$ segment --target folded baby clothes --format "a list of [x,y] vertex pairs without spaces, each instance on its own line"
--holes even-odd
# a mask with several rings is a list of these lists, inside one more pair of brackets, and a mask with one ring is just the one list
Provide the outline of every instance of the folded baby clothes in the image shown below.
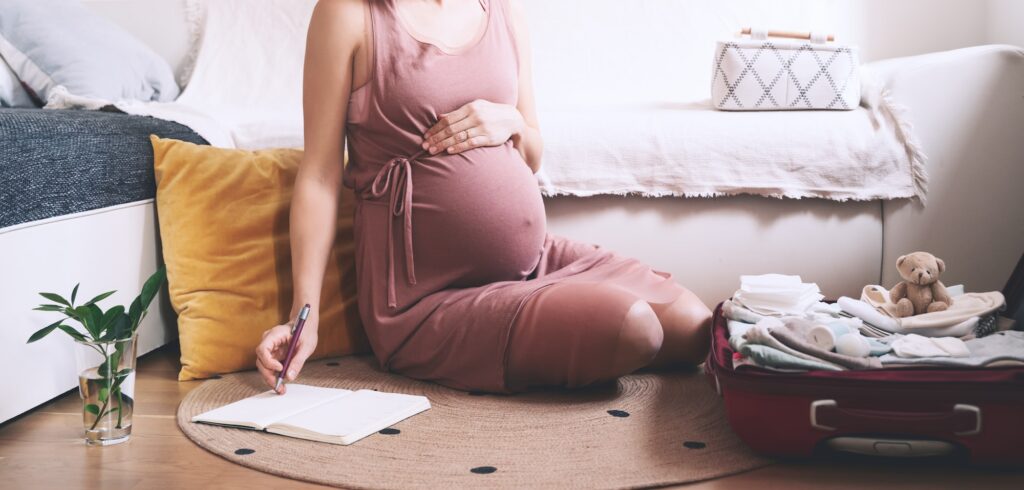
[[901,337],[892,342],[891,346],[894,354],[899,357],[908,358],[941,357],[967,357],[971,354],[964,341],[953,337],[941,337],[935,338],[922,336],[914,334],[909,334]]
[[896,320],[900,329],[905,332],[923,328],[943,328],[957,325],[973,317],[981,317],[992,313],[1005,306],[1005,299],[1001,292],[996,291],[981,293],[965,293],[952,297],[952,303],[947,310],[915,315],[901,318],[896,315],[896,304],[891,301],[888,290],[878,285],[869,285],[864,287],[862,291],[861,300],[872,306],[881,313]]
[[766,274],[762,275],[741,275],[741,287],[733,295],[733,301],[755,313],[766,316],[777,316],[803,314],[814,305],[820,302],[824,297],[815,283],[803,283],[800,276],[775,274]]
[[[756,324],[743,335],[743,339],[746,343],[751,344],[764,345],[798,358],[810,361],[823,363],[831,365],[839,370],[845,369],[841,365],[814,355],[802,352],[784,344],[771,334],[771,328],[761,324]],[[787,330],[783,327],[775,327],[781,330]]]
[[[765,345],[746,343],[739,352],[743,356],[751,361],[753,365],[769,369],[791,371],[824,370],[834,371],[843,370],[842,368],[826,362],[810,360],[794,356]],[[749,362],[734,362],[734,367],[745,364],[752,364]]]
[[887,354],[879,358],[883,365],[899,366],[903,365],[955,367],[989,367],[995,364],[1006,365],[1011,361],[1024,362],[1024,331],[1000,331],[987,336],[968,340],[964,342],[971,355],[964,357],[923,357],[907,358],[892,354]]
[[776,339],[782,344],[794,350],[814,357],[823,361],[828,362],[850,369],[860,370],[867,369],[881,368],[882,364],[877,357],[857,357],[849,356],[822,349],[806,341],[793,331],[788,328],[776,328],[770,330],[770,335]]
[[896,332],[900,330],[899,324],[895,319],[880,312],[873,306],[863,301],[848,297],[844,296],[837,299],[837,304],[846,312],[875,327],[880,328],[889,332]]
[[[964,316],[960,321],[946,324],[940,321],[935,322],[936,326],[924,326],[937,318],[930,316],[942,314],[946,312],[935,312],[903,318],[894,318],[883,314],[881,310],[864,301],[858,300],[844,296],[839,298],[837,302],[843,311],[860,319],[871,327],[876,327],[890,333],[914,333],[929,337],[963,337],[973,333],[979,322],[979,316]],[[967,295],[972,293],[968,293],[958,297],[954,301],[954,305]],[[969,303],[974,303],[978,299],[973,298],[965,300]],[[920,317],[932,317],[931,320],[925,318],[923,322]],[[987,296],[992,293],[983,293]],[[995,299],[994,295],[989,299]]]
[[736,303],[731,300],[727,300],[723,303],[722,310],[727,319],[754,324],[764,318],[764,316],[753,312]]
[[754,324],[732,320],[727,321],[729,332],[729,343],[734,352],[739,353],[743,358],[733,360],[733,367],[737,368],[741,365],[754,365],[768,369],[787,371],[802,371],[818,369],[829,370],[842,370],[837,366],[823,362],[797,357],[769,346],[751,343],[744,338],[747,331],[754,328]]

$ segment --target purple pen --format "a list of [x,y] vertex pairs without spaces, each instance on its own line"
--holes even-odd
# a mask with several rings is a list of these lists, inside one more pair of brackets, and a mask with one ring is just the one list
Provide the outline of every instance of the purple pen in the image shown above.
[[279,390],[285,375],[288,371],[298,340],[300,336],[307,317],[310,310],[310,304],[305,304],[299,313],[295,324],[292,329],[292,335],[282,370],[278,374],[274,390],[276,392]]

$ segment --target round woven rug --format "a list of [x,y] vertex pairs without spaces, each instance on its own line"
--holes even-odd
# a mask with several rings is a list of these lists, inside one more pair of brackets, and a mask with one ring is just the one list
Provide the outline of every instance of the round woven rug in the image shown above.
[[616,488],[654,486],[698,481],[741,472],[768,464],[769,460],[753,454],[729,429],[719,398],[699,372],[634,374],[607,385],[572,391],[548,391],[510,396],[468,393],[379,371],[371,357],[349,357],[306,364],[300,382],[304,384],[349,389],[366,389],[424,395],[430,400],[432,408],[348,446],[320,443],[254,431],[191,423],[191,416],[267,390],[255,372],[239,373],[208,381],[188,394],[178,408],[177,421],[184,434],[200,446],[235,463],[280,476],[347,488],[536,487]]

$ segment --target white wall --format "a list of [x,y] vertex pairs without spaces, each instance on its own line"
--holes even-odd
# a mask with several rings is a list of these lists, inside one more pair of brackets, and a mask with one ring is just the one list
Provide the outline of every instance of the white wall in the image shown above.
[[987,37],[985,41],[989,43],[1010,44],[1024,47],[1024,1],[1018,0],[988,0]]
[[542,109],[556,109],[566,106],[659,101],[684,102],[707,97],[710,83],[710,67],[716,40],[733,38],[741,27],[752,26],[803,31],[818,30],[836,35],[837,42],[859,46],[862,62],[999,42],[1024,44],[1020,28],[1024,23],[1024,1],[1016,0],[525,0],[533,46],[538,102]]
[[864,61],[868,61],[958,48],[989,43],[987,36],[989,16],[989,2],[984,0],[853,0],[851,42],[860,45]]
[[[710,60],[716,39],[727,38],[743,26],[752,25],[798,30],[819,29],[835,34],[839,42],[859,45],[863,62],[989,43],[1024,44],[1024,0],[521,0],[527,8],[529,26],[534,38],[535,69],[538,78],[559,79],[539,92],[541,106],[582,102],[590,104],[610,93],[632,100],[692,100],[698,94],[706,96]],[[119,24],[151,46],[179,72],[190,45],[183,10],[186,0],[82,0],[89,8]]]

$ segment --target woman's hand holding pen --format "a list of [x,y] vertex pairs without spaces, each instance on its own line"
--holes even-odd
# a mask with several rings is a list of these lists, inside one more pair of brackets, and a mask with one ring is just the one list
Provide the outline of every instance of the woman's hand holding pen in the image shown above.
[[[292,336],[293,321],[286,324],[276,326],[264,332],[262,340],[256,349],[257,367],[262,378],[271,388],[275,387],[278,373],[282,370]],[[297,341],[296,348],[288,370],[284,377],[285,381],[294,381],[298,376],[305,362],[311,355],[315,349],[318,341],[317,328],[318,319],[311,311]],[[278,393],[284,394],[286,390],[286,384],[281,384]]]

